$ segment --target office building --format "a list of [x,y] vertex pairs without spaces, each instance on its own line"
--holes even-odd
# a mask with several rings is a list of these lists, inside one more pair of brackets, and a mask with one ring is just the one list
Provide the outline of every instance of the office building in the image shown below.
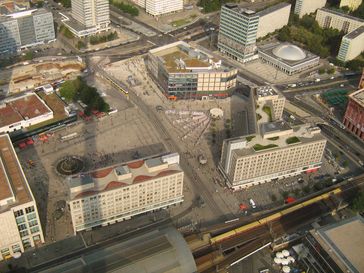
[[301,18],[304,16],[304,15],[316,12],[317,9],[325,7],[326,3],[327,0],[296,0],[295,8],[294,9],[294,13],[298,15],[300,19]]
[[326,139],[321,135],[319,127],[312,127],[306,124],[299,126],[291,127],[283,121],[260,123],[260,133],[250,136],[223,140],[222,154],[220,164],[220,169],[225,177],[228,186],[234,190],[239,190],[263,183],[299,174],[303,172],[314,172],[321,167],[321,162],[326,143]]
[[340,7],[344,7],[345,6],[349,7],[349,9],[353,11],[357,9],[361,5],[362,1],[363,0],[341,0],[340,3]]
[[343,122],[347,130],[358,137],[359,139],[364,140],[364,88],[353,93],[348,96],[349,99],[344,117],[344,121]]
[[148,54],[148,62],[147,67],[153,79],[161,88],[166,96],[171,99],[184,99],[195,98],[204,99],[210,97],[228,97],[236,85],[237,69],[231,67],[224,64],[219,60],[200,50],[195,49],[183,41],[179,41],[174,43],[154,49],[150,50]]
[[63,18],[62,22],[70,29],[70,31],[78,37],[82,37],[96,34],[100,32],[110,30],[109,0],[72,0],[71,4],[72,8],[71,15],[63,14]]
[[183,180],[184,174],[179,165],[179,154],[169,154],[162,156],[158,156],[109,167],[78,175],[69,178],[70,195],[69,204],[74,232],[91,229],[97,226],[106,225],[129,219],[133,216],[177,204],[183,202]]
[[305,236],[302,243],[293,247],[293,248],[297,255],[298,259],[310,272],[317,273],[357,273],[364,272],[363,248],[364,242],[364,221],[362,217],[357,216],[352,218],[348,219],[312,230]]
[[19,96],[10,97],[0,102],[0,133],[8,133],[28,127],[48,120],[53,119],[53,112],[42,99],[35,94],[36,93],[26,93]]
[[364,50],[364,25],[362,25],[362,26],[347,34],[343,37],[341,43],[339,51],[337,58],[341,61],[346,62],[351,60],[355,58],[361,54]]
[[349,33],[353,31],[363,25],[364,25],[364,20],[356,17],[354,17],[338,11],[325,8],[322,8],[317,11],[316,18],[316,20],[321,28],[332,28],[336,29],[345,33]]
[[364,67],[363,70],[361,78],[359,82],[358,89],[364,89]]
[[0,136],[0,254],[0,260],[7,259],[16,255],[31,247],[38,246],[44,242],[41,224],[39,219],[38,212],[35,200],[26,178],[24,174],[11,141],[7,133]]
[[132,0],[132,2],[133,2],[142,8],[145,9],[146,13],[147,13],[153,16],[159,16],[176,12],[183,10],[183,6],[184,2],[183,0]]
[[258,48],[258,55],[262,62],[269,64],[286,73],[290,75],[304,71],[317,66],[320,60],[319,56],[313,54],[294,45],[287,43],[273,43],[271,44],[267,44]]
[[236,4],[226,4],[221,7],[220,24],[220,28],[218,38],[218,48],[221,52],[238,61],[243,63],[257,58],[256,54],[256,42],[259,20],[259,16],[254,11],[242,8]]
[[268,34],[280,29],[288,24],[290,14],[291,4],[283,2],[256,13],[259,17],[259,21],[257,33],[257,39],[265,36]]
[[269,107],[270,116],[269,119],[271,121],[276,121],[281,119],[282,117],[283,112],[285,103],[285,98],[278,90],[271,86],[263,86],[255,88],[255,93],[256,101],[258,105],[264,105],[265,107]]
[[38,10],[28,10],[3,16],[0,16],[0,53],[13,53],[19,50],[41,44],[53,41],[55,38],[55,33],[52,13],[42,9]]

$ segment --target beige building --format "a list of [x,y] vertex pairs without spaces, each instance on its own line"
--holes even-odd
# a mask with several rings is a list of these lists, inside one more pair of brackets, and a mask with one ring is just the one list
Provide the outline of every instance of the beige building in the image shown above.
[[296,2],[294,11],[295,15],[296,13],[301,19],[304,15],[316,12],[316,10],[325,6],[326,4],[326,0],[296,0]]
[[156,81],[163,91],[166,96],[171,99],[189,99],[195,98],[204,99],[210,97],[228,97],[236,85],[237,69],[223,64],[222,61],[198,49],[193,48],[188,44],[182,41],[179,41],[174,43],[153,49],[149,51],[147,67],[154,81]]
[[341,0],[340,3],[340,7],[344,7],[345,6],[349,7],[350,10],[355,10],[361,5],[362,1],[363,0]]
[[339,51],[337,58],[342,61],[345,62],[349,61],[355,58],[361,54],[364,50],[364,25],[362,25],[362,26],[347,34],[343,37],[341,43]]
[[320,27],[327,28],[332,28],[336,29],[345,33],[349,33],[353,31],[363,25],[364,25],[364,20],[360,19],[361,18],[354,17],[338,11],[325,8],[322,8],[317,11],[316,18],[316,20],[318,23]]
[[146,13],[147,13],[153,16],[158,16],[175,12],[183,10],[184,1],[182,0],[132,0],[134,3],[141,7],[145,9]]
[[268,8],[256,13],[259,17],[259,20],[257,34],[257,38],[260,38],[281,28],[288,24],[290,14],[291,4],[283,2]]
[[282,117],[283,112],[285,103],[285,97],[277,90],[273,87],[269,86],[261,86],[263,87],[258,87],[255,89],[255,93],[256,99],[258,105],[258,109],[261,109],[261,111],[264,111],[263,108],[270,113],[271,116],[268,118],[272,121],[280,120]]
[[278,179],[296,175],[303,172],[315,172],[321,165],[321,161],[325,147],[326,139],[322,136],[318,127],[311,127],[307,125],[291,127],[283,121],[260,124],[260,133],[252,136],[229,139],[224,140],[222,150],[222,155],[220,163],[220,169],[226,178],[228,186],[234,190],[239,190],[263,183]]
[[44,243],[44,238],[36,204],[34,197],[22,169],[10,139],[6,133],[0,136],[0,254],[0,260],[7,259],[15,256],[27,249]]
[[74,232],[92,229],[93,227],[106,225],[129,219],[133,216],[143,213],[156,210],[183,202],[183,180],[184,174],[179,165],[179,154],[169,154],[164,156],[159,156],[109,167],[69,178],[70,193],[69,206],[71,214]]

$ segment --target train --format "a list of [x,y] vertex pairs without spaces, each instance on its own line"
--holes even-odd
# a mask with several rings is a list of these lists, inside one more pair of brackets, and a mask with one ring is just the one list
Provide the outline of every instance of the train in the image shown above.
[[336,195],[342,192],[341,188],[337,188],[300,203],[268,216],[262,218],[258,220],[237,228],[232,230],[213,237],[209,240],[211,245],[218,243],[238,235],[249,230],[262,226],[270,222],[280,219],[281,217],[303,208],[320,201],[327,199],[332,195]]

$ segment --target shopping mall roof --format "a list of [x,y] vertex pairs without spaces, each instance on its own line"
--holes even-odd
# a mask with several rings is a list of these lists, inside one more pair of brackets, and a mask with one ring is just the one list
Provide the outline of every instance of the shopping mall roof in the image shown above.
[[364,89],[360,89],[362,90],[359,90],[349,95],[349,97],[363,107],[364,107]]
[[364,244],[364,219],[359,216],[327,226],[321,228],[316,231],[310,232],[313,236],[340,267],[345,272],[356,272],[354,273],[364,272],[363,248]]
[[56,260],[54,265],[48,266],[48,268],[36,271],[40,273],[62,273],[67,271],[69,273],[84,272],[143,273],[159,273],[163,272],[174,273],[188,273],[197,272],[195,261],[189,248],[185,240],[175,228],[169,227],[149,232],[133,238],[129,238],[125,241],[118,241],[118,239],[111,245],[93,250],[88,250],[81,256],[76,256],[71,260],[58,265]]
[[126,186],[149,181],[159,177],[171,175],[171,174],[182,173],[182,171],[179,165],[179,155],[175,153],[166,155],[152,157],[133,161],[121,164],[115,165],[92,171],[72,176],[67,178],[69,183],[71,200],[93,195]]
[[0,128],[19,122],[23,120],[28,120],[48,113],[52,113],[52,110],[46,105],[44,101],[39,98],[35,93],[27,93],[20,96],[11,97],[5,100],[0,102]]
[[4,135],[0,135],[0,211],[8,210],[12,205],[17,205],[29,202],[33,200],[32,194],[31,194],[28,183],[24,174],[21,167],[9,136],[6,134],[2,134]]

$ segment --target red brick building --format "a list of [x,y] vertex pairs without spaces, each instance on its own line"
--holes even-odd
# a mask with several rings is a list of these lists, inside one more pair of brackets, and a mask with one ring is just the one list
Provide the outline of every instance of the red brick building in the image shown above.
[[364,140],[364,89],[361,89],[349,95],[349,99],[346,111],[343,122],[347,130],[354,134],[361,139]]

